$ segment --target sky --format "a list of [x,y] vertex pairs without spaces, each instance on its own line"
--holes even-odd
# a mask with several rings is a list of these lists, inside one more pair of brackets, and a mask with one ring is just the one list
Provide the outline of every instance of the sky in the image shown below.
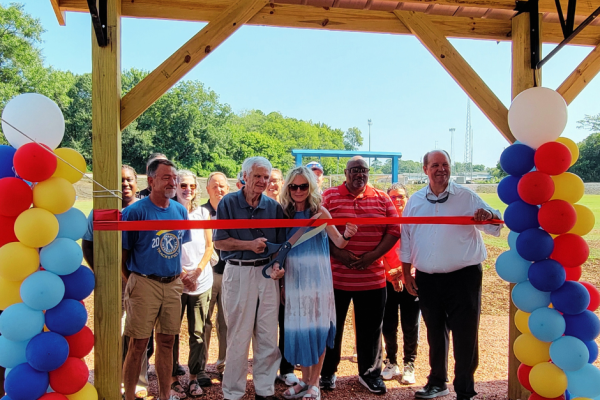
[[[362,131],[364,140],[363,150],[369,150],[369,129],[367,121],[371,118],[370,150],[401,152],[405,160],[420,160],[424,153],[435,148],[451,150],[450,128],[455,128],[453,153],[455,161],[463,161],[467,115],[467,95],[415,37],[404,35],[340,32],[301,29],[243,26],[183,78],[200,81],[220,95],[220,101],[229,104],[236,113],[256,108],[266,113],[275,111],[289,117],[323,123],[344,130],[356,126]],[[58,25],[49,0],[24,0],[25,11],[40,20],[45,29],[42,47],[46,65],[80,74],[91,71],[91,26],[89,14],[67,12],[65,28]],[[122,18],[122,70],[133,68],[152,71],[203,27],[204,23]],[[510,107],[511,75],[510,42],[450,39],[452,43],[506,106]],[[474,139],[473,163],[494,166],[508,143],[475,105],[471,103],[471,123]],[[577,128],[577,121],[600,112],[600,78],[595,78],[569,106],[569,120],[563,135],[579,142],[591,132]],[[591,47],[567,46],[543,67],[543,86],[556,89],[590,51]],[[544,44],[543,55],[548,54],[554,46]],[[0,0],[5,7],[8,1]]]

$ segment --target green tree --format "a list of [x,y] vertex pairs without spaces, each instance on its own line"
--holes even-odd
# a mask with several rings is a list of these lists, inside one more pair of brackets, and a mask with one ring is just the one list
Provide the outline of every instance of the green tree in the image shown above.
[[579,121],[578,122],[578,129],[585,129],[590,131],[594,133],[596,133],[600,132],[600,114],[596,114],[598,115],[585,115],[584,119]]
[[343,138],[344,144],[344,148],[347,150],[356,150],[363,145],[363,140],[361,131],[357,127],[353,127],[348,129],[345,133]]
[[578,143],[579,151],[579,160],[568,171],[577,175],[585,182],[600,182],[600,132],[597,133],[593,133],[583,140],[582,142]]

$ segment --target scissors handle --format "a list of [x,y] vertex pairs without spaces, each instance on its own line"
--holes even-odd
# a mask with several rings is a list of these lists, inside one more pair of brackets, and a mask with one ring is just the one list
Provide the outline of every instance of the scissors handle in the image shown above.
[[292,246],[289,242],[285,242],[279,249],[275,258],[266,265],[263,268],[262,273],[265,278],[270,278],[270,275],[266,272],[268,268],[274,265],[275,262],[279,263],[280,267],[283,266],[286,257],[290,250],[291,250]]

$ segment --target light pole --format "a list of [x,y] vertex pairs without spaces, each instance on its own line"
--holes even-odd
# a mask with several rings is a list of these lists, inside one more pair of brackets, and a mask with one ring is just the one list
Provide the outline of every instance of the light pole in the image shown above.
[[[372,120],[370,119],[368,119],[369,135],[369,152],[371,152],[371,130]],[[370,156],[369,159],[369,166],[370,168],[371,161]]]
[[454,160],[453,145],[453,140],[455,129],[456,128],[450,128],[449,131],[450,131],[451,139],[451,148],[450,152],[451,164],[452,166],[452,161]]

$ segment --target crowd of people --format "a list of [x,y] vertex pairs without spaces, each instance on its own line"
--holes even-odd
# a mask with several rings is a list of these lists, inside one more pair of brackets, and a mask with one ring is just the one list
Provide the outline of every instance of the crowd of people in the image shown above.
[[[321,399],[321,390],[336,390],[336,373],[341,358],[344,323],[352,301],[354,312],[355,346],[358,381],[370,392],[383,395],[387,390],[384,380],[399,379],[402,384],[414,384],[421,314],[427,328],[430,370],[426,387],[415,392],[415,398],[428,399],[448,394],[448,343],[451,330],[456,358],[454,388],[459,400],[475,397],[474,374],[478,359],[478,331],[481,303],[482,261],[487,257],[480,231],[498,236],[502,225],[433,225],[361,224],[360,218],[386,218],[402,216],[471,216],[479,222],[501,216],[471,190],[450,181],[450,157],[445,151],[435,150],[424,155],[423,168],[431,183],[411,196],[404,185],[394,184],[385,192],[369,184],[369,165],[362,157],[353,157],[346,163],[344,184],[323,190],[324,169],[318,161],[292,169],[285,174],[263,157],[246,158],[235,183],[239,190],[231,193],[225,174],[216,171],[209,175],[206,182],[207,203],[200,205],[201,191],[198,179],[191,171],[179,170],[162,154],[151,154],[147,164],[148,188],[138,192],[136,171],[125,164],[122,169],[123,221],[157,220],[296,219],[343,219],[346,224],[330,225],[312,234],[299,228],[203,229],[123,232],[123,388],[125,400],[144,398],[148,390],[148,359],[155,352],[160,400],[176,400],[199,397],[212,382],[206,371],[214,319],[219,350],[216,364],[225,400],[239,400],[245,395],[250,343],[253,350],[252,372],[256,400],[274,399],[276,378],[288,386],[281,394],[285,399]],[[186,314],[189,343],[188,371],[181,365],[179,335]],[[93,217],[90,213],[88,231],[82,242],[85,259],[93,269]],[[403,359],[399,365],[398,344],[399,324],[403,335]],[[291,248],[284,259],[279,256],[288,240]],[[178,378],[188,374],[190,383],[183,385]],[[271,279],[264,279],[263,269],[270,264],[267,271]]]

